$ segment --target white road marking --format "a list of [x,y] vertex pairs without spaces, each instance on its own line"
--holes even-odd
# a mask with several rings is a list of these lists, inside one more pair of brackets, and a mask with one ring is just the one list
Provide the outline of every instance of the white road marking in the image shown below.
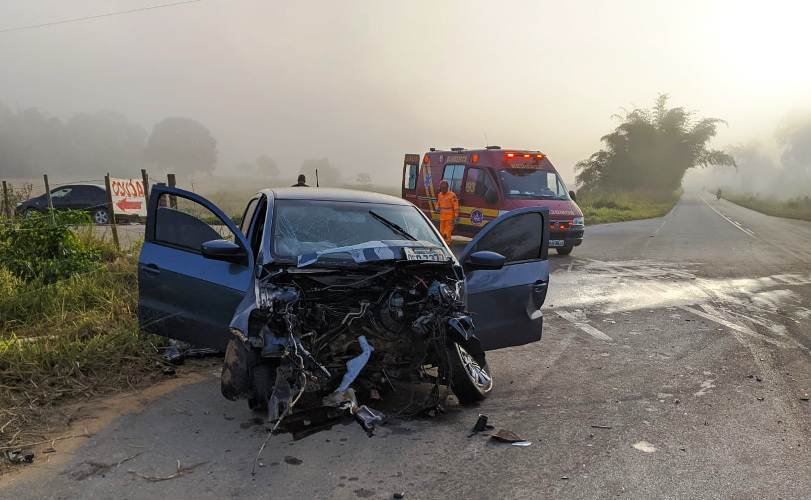
[[707,200],[702,197],[702,201],[713,211],[735,227],[743,232],[749,236],[753,238],[757,238],[754,232],[748,229],[743,227],[739,222],[735,221],[719,211],[712,206],[710,204]]
[[[724,326],[736,332],[742,333],[759,339],[765,342],[778,346],[786,348],[792,347],[792,345],[771,338],[758,333],[748,327],[734,323],[723,318],[719,314],[715,309],[708,305],[702,305],[704,308],[714,312],[713,314],[699,310],[689,306],[678,306],[681,309]],[[793,346],[807,351],[809,349],[795,341]]]
[[555,311],[559,316],[573,324],[576,327],[595,338],[602,341],[610,342],[614,340],[611,337],[605,334],[591,325],[583,321],[579,320],[576,316],[569,312],[561,311]]

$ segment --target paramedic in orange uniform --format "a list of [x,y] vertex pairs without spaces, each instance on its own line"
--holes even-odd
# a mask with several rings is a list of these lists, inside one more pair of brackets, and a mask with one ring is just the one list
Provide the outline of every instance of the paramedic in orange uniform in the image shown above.
[[451,243],[454,226],[459,216],[459,204],[458,199],[455,193],[449,190],[449,183],[445,180],[440,181],[440,192],[437,196],[437,210],[439,211],[440,227],[440,233],[447,244],[450,245]]

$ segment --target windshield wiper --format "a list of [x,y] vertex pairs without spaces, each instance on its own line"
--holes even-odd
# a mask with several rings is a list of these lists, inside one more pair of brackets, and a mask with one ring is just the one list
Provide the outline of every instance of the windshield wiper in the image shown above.
[[378,214],[371,210],[370,209],[369,214],[393,231],[399,234],[408,240],[413,241],[417,241],[417,239],[400,226],[393,222]]

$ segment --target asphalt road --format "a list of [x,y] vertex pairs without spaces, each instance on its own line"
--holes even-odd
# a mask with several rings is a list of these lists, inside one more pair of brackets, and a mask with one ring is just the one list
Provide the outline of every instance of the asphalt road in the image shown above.
[[[334,428],[294,442],[287,434],[271,438],[255,477],[249,470],[265,434],[243,402],[233,403],[221,398],[214,366],[201,382],[186,385],[146,405],[142,411],[123,415],[72,452],[65,463],[42,464],[0,487],[0,498],[391,498],[394,492],[405,492],[405,498],[808,498],[811,493],[811,404],[806,400],[811,390],[811,224],[768,217],[701,194],[687,194],[666,218],[588,227],[584,244],[567,257],[554,256],[543,341],[536,344],[494,352],[488,356],[497,383],[493,393],[479,408],[452,405],[439,418],[393,423],[369,439],[355,423]],[[495,427],[512,430],[533,443],[525,448],[467,436],[479,413],[487,414]],[[112,464],[139,453],[135,458],[94,475],[92,463]],[[184,473],[164,481],[154,480],[177,472],[178,459]]]

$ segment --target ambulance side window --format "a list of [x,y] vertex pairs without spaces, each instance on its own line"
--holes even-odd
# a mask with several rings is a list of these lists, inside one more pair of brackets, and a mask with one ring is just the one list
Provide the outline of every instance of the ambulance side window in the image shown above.
[[495,193],[495,186],[491,178],[485,170],[479,168],[469,167],[465,183],[465,193],[478,197],[484,197],[489,190]]
[[407,164],[406,167],[407,182],[406,187],[407,190],[415,190],[417,185],[418,167],[416,164]]
[[464,173],[465,165],[445,165],[442,179],[447,181],[449,184],[449,190],[454,191],[457,195],[461,195],[462,184],[462,180]]

